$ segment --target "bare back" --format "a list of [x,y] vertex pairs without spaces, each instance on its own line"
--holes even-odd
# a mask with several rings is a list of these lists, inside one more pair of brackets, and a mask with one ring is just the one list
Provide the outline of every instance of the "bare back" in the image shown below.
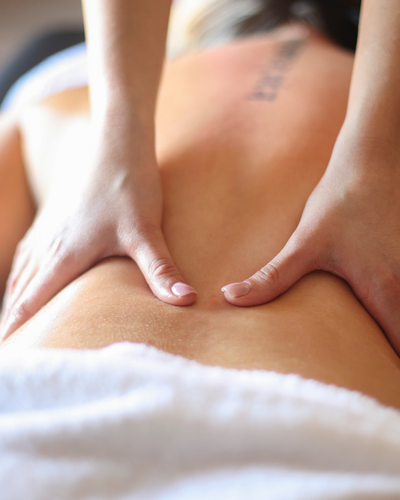
[[[400,408],[400,362],[379,327],[361,305],[345,282],[329,273],[315,272],[305,277],[283,295],[269,304],[248,308],[237,308],[226,302],[220,289],[224,284],[246,278],[277,254],[296,227],[307,199],[324,172],[345,114],[353,58],[314,32],[305,38],[293,29],[278,39],[252,38],[167,64],[160,95],[157,118],[157,148],[165,199],[163,230],[172,255],[183,275],[200,293],[196,305],[184,308],[165,305],[153,296],[135,264],[127,259],[108,259],[86,273],[61,292],[3,346],[3,350],[33,346],[96,348],[120,341],[144,342],[203,363],[240,368],[259,368],[293,373],[365,392],[388,404]],[[32,187],[39,204],[66,182],[71,168],[81,168],[86,157],[89,117],[87,89],[78,89],[51,97],[27,111],[21,123],[25,144],[25,155]]]

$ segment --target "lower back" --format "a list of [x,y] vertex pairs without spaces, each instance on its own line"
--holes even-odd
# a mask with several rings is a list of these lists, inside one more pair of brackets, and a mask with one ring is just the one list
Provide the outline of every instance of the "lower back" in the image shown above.
[[[344,117],[352,64],[351,57],[314,33],[304,39],[294,33],[301,44],[288,66],[276,60],[285,41],[270,41],[264,38],[251,39],[174,62],[166,68],[157,114],[157,146],[165,199],[164,233],[171,252],[185,279],[199,291],[199,298],[194,306],[179,308],[163,304],[152,295],[134,263],[126,259],[110,259],[95,267],[64,290],[8,342],[8,348],[35,345],[62,347],[99,347],[123,340],[148,343],[164,350],[209,364],[241,368],[260,368],[293,373],[361,391],[399,408],[400,362],[379,328],[343,281],[327,273],[317,272],[306,276],[287,292],[271,303],[251,308],[236,308],[225,301],[220,289],[225,284],[247,278],[277,254],[296,227],[307,199],[326,168],[334,142]],[[78,117],[62,109],[75,90],[38,105],[36,113],[47,113],[42,129],[44,146],[50,132],[58,136],[51,113],[70,125]],[[278,67],[282,70],[280,86],[272,100],[254,97],[253,90],[268,81],[268,71]],[[82,163],[78,148],[65,148],[58,151],[68,165]],[[39,159],[27,147],[28,163],[34,171]],[[81,122],[71,141],[84,145]],[[28,116],[24,123],[25,135],[38,123]],[[51,126],[46,132],[46,119]],[[88,103],[84,98],[84,114]]]

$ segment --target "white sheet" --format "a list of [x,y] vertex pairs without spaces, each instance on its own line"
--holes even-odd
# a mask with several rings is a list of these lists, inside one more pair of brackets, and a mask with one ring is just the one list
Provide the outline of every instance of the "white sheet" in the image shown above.
[[203,366],[143,345],[123,343],[98,351],[34,350],[0,360],[0,500],[78,500],[82,499],[233,500],[400,499],[400,412],[387,408],[360,394],[291,375],[284,375],[263,371],[237,371]]

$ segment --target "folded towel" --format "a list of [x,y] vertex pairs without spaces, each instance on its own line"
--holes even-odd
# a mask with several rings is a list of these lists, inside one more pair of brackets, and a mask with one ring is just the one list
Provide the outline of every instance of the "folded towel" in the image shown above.
[[64,350],[31,350],[0,361],[0,499],[5,500],[155,499],[160,500],[262,500],[400,499],[400,412],[386,407],[359,393],[290,375],[264,371],[244,371],[209,367],[139,344],[121,343],[99,350],[82,351]]

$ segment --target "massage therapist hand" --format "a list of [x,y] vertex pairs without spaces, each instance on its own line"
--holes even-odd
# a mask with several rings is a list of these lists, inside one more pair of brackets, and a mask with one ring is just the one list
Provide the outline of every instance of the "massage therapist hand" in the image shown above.
[[[52,194],[39,213],[33,225],[19,245],[6,291],[4,326],[2,334],[8,336],[35,313],[61,289],[102,259],[115,255],[131,257],[138,265],[155,296],[167,303],[182,306],[192,304],[196,299],[196,292],[185,283],[169,252],[161,231],[162,211],[162,195],[160,177],[152,147],[145,148],[146,140],[131,126],[132,136],[129,141],[119,136],[120,129],[105,141],[98,137],[99,145],[95,146],[94,167],[87,172],[82,186],[82,175],[72,183],[52,189]],[[126,142],[130,145],[130,149],[121,145]],[[74,191],[67,186],[72,185]]]
[[55,195],[45,203],[28,233],[19,246],[6,292],[6,310],[2,333],[8,335],[25,322],[60,290],[93,265],[108,256],[125,255],[135,260],[156,297],[172,305],[188,305],[196,301],[196,292],[185,284],[171,257],[161,231],[162,213],[162,189],[155,154],[154,123],[155,105],[164,57],[166,37],[171,0],[82,0],[88,46],[89,76],[92,128],[92,156],[69,192],[67,186],[52,190]]
[[250,306],[269,302],[284,292],[304,275],[316,269],[329,271],[345,279],[364,306],[380,325],[400,357],[400,101],[399,85],[400,79],[400,2],[396,0],[362,0],[360,29],[351,84],[347,114],[325,174],[309,198],[297,228],[281,252],[264,267],[244,282],[223,287],[226,299],[236,306]]
[[226,299],[235,306],[251,306],[269,302],[284,292],[306,274],[316,269],[328,271],[341,277],[349,283],[358,298],[383,329],[395,350],[400,353],[400,141],[397,146],[369,140],[367,146],[348,139],[343,132],[337,142],[329,165],[323,177],[309,198],[297,228],[281,252],[261,269],[243,283],[229,285],[224,287]]

